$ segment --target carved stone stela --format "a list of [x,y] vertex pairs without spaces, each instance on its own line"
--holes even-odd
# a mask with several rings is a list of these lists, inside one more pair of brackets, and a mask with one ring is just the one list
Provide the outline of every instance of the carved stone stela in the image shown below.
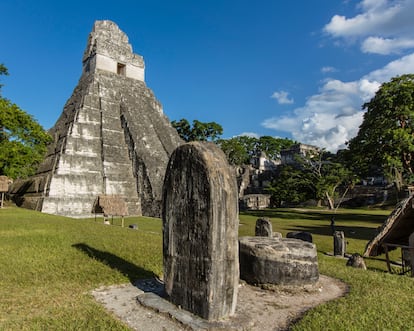
[[112,21],[96,21],[90,34],[83,58],[83,72],[78,84],[64,107],[62,114],[50,132],[54,139],[54,143],[50,145],[45,159],[38,169],[37,174],[28,181],[16,183],[11,191],[19,205],[49,213],[77,217],[91,216],[93,204],[97,196],[102,194],[119,195],[127,201],[129,215],[137,215],[160,216],[162,185],[166,167],[172,151],[183,142],[163,112],[162,107],[144,81],[145,66],[142,56],[133,53],[127,37]]
[[165,290],[171,302],[207,320],[217,320],[234,314],[236,308],[239,278],[238,243],[238,208],[236,179],[229,167],[223,152],[213,143],[192,142],[178,147],[171,156],[167,170],[163,190],[163,245]]

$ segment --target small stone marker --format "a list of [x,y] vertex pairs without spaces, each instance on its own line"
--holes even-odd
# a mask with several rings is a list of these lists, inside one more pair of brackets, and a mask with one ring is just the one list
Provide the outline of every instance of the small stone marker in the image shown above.
[[348,266],[365,270],[367,270],[367,268],[363,258],[360,254],[356,253],[350,256],[346,264]]
[[335,231],[333,236],[334,244],[334,255],[344,257],[344,256],[346,252],[346,243],[344,233],[343,231]]
[[242,237],[239,239],[240,273],[240,278],[253,285],[264,284],[293,285],[303,285],[312,284],[318,281],[319,277],[317,254],[316,247],[314,244],[296,239],[279,238],[249,237]]
[[257,219],[255,227],[255,236],[272,237],[272,224],[268,218],[260,218],[258,219]]
[[170,157],[163,186],[163,254],[165,290],[171,302],[180,307],[210,321],[217,320],[234,314],[236,308],[239,279],[238,240],[238,199],[236,179],[228,164],[224,153],[213,143],[192,142],[178,147]]
[[312,243],[313,241],[312,234],[308,232],[304,231],[294,231],[286,234],[286,238],[292,238],[301,240],[306,241]]

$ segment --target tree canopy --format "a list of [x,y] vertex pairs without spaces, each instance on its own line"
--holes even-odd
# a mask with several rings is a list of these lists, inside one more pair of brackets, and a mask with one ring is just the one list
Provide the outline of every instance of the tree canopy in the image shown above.
[[312,199],[319,202],[325,201],[330,209],[335,209],[335,199],[337,196],[337,190],[339,186],[349,187],[353,185],[355,178],[352,173],[337,160],[335,155],[323,151],[318,154],[310,156],[297,155],[295,163],[283,165],[279,166],[279,172],[268,191],[272,196],[273,201],[279,206],[284,202],[291,203],[297,203]]
[[365,114],[357,136],[349,141],[349,153],[348,158],[354,166],[361,174],[366,175],[373,170],[372,164],[382,168],[383,172],[397,184],[397,188],[401,188],[402,184],[414,182],[414,76],[412,73],[392,78],[390,82],[382,84],[379,89],[371,100],[363,105],[363,109],[367,110]]
[[176,129],[179,135],[183,140],[187,142],[194,141],[216,141],[223,132],[222,126],[214,122],[202,122],[194,119],[191,126],[187,119],[182,119],[180,120],[171,122],[172,126]]
[[262,136],[258,138],[246,136],[239,136],[228,139],[219,139],[217,142],[226,155],[230,164],[237,165],[249,164],[251,158],[258,155],[263,151],[269,159],[275,160],[280,159],[280,153],[282,149],[286,149],[292,146],[295,142],[287,138],[277,138],[269,136]]
[[[33,174],[37,166],[42,159],[46,150],[46,144],[51,141],[51,137],[43,129],[32,116],[21,109],[15,104],[3,97],[0,89],[0,175],[5,175],[12,178],[23,178]],[[4,65],[0,65],[0,75],[8,74],[7,69]]]

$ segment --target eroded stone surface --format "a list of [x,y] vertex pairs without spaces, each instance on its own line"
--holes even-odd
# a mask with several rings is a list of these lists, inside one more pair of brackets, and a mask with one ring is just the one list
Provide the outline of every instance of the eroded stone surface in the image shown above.
[[240,237],[239,242],[240,274],[240,278],[251,284],[267,284],[300,285],[315,283],[319,277],[316,246],[314,244],[296,239],[257,237]]
[[339,256],[344,257],[344,256],[346,252],[346,243],[344,233],[343,231],[335,231],[333,235],[334,253],[335,256]]
[[268,218],[260,218],[258,219],[257,219],[255,227],[255,236],[271,237],[273,236],[272,229],[272,224]]
[[163,248],[165,289],[171,302],[207,320],[217,320],[233,314],[236,306],[239,275],[238,252],[238,208],[236,179],[228,164],[223,152],[213,143],[192,142],[179,147],[173,152],[168,165],[163,190]]
[[313,241],[312,234],[308,232],[304,231],[292,231],[294,232],[289,232],[286,234],[286,238],[291,238],[298,239],[312,243]]

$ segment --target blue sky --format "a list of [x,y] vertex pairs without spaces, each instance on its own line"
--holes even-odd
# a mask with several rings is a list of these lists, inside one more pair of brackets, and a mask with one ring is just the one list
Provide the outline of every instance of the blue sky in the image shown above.
[[146,82],[163,105],[164,111],[171,121],[185,118],[189,120],[214,121],[223,126],[225,139],[242,134],[286,137],[335,151],[356,134],[363,117],[362,104],[370,99],[381,84],[394,76],[414,72],[414,0],[387,1],[383,0],[346,1],[342,0],[284,1],[271,0],[147,1],[94,1],[37,1],[3,0],[0,5],[2,16],[0,23],[1,32],[0,60],[9,70],[10,75],[2,78],[2,94],[32,115],[46,130],[54,124],[80,78],[82,67],[82,56],[95,20],[109,19],[115,22],[128,36],[134,52],[143,56],[146,64]]

